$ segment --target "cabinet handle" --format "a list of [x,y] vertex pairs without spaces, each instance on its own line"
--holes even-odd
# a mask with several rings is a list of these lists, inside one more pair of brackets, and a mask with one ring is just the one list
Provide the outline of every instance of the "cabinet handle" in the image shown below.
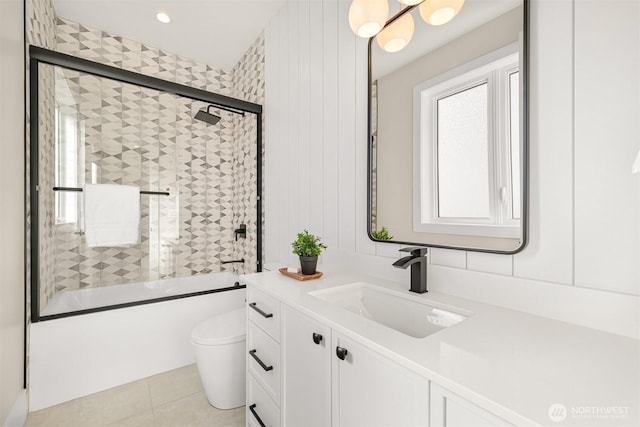
[[273,369],[273,366],[270,365],[268,366],[255,354],[257,350],[255,349],[251,350],[250,349],[249,353],[256,361],[265,371],[269,371]]
[[262,310],[255,305],[258,303],[253,302],[248,305],[264,317],[266,318],[270,318],[274,316],[273,315],[272,313],[267,313]]
[[348,353],[348,350],[345,348],[338,346],[336,348],[336,353],[337,357],[341,360],[344,360]]
[[319,345],[322,340],[323,340],[323,336],[321,334],[317,333],[314,332],[312,335],[313,341],[314,343]]
[[260,425],[262,427],[266,427],[264,423],[261,419],[257,413],[255,409],[256,408],[256,404],[253,404],[249,406],[249,409],[253,415]]

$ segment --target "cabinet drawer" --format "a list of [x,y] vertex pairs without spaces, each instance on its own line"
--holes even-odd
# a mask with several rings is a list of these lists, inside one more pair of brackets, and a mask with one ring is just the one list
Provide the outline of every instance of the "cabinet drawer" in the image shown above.
[[256,427],[261,427],[261,423],[268,427],[280,427],[280,412],[278,407],[271,399],[259,383],[253,377],[250,373],[247,377],[247,394],[246,417],[247,426]]
[[280,346],[263,331],[251,322],[249,322],[248,331],[248,356],[247,361],[248,370],[264,385],[265,389],[276,402],[280,402],[280,384],[281,380],[280,351]]
[[247,293],[248,313],[248,318],[257,325],[278,342],[280,341],[280,302],[276,299],[260,291],[250,288]]

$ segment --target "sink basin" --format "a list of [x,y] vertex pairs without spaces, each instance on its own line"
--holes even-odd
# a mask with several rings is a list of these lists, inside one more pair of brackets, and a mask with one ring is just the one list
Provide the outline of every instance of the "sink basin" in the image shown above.
[[415,338],[422,338],[465,320],[469,313],[460,314],[463,310],[444,308],[418,300],[412,296],[363,282],[359,282],[334,288],[310,292],[311,295],[363,317]]

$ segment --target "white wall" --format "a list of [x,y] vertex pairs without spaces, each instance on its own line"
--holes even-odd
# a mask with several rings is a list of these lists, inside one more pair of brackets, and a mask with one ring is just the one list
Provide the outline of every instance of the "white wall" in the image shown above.
[[298,230],[307,227],[312,233],[321,235],[330,249],[375,254],[375,245],[366,238],[366,163],[367,65],[366,40],[354,38],[347,24],[348,3],[344,1],[325,0],[321,1],[290,1],[272,20],[265,32],[266,75],[265,138],[265,242],[266,262],[296,262],[289,245]]
[[[640,151],[640,2],[620,0],[605,2],[597,0],[580,0],[575,6],[575,98],[574,109],[575,131],[574,141],[575,163],[575,283],[581,286],[599,288],[605,283],[608,289],[638,295],[640,276],[640,173],[632,173],[632,165]],[[607,31],[593,31],[604,27]]]
[[0,105],[0,425],[13,424],[15,420],[12,409],[22,395],[23,383],[24,283],[24,118],[24,83],[23,0],[0,0]]
[[[325,264],[336,262],[386,277],[407,280],[407,274],[391,267],[392,258],[397,257],[397,245],[371,243],[366,236],[366,152],[367,139],[366,41],[355,37],[348,27],[348,0],[303,0],[288,2],[266,29],[265,253],[266,263],[295,265],[297,261],[290,252],[290,243],[299,229],[306,228],[322,236],[330,248],[325,257]],[[615,258],[616,251],[624,254],[637,249],[623,244],[613,249],[593,241],[591,249],[613,254],[591,260],[582,258],[584,234],[577,236],[574,227],[584,221],[589,224],[588,206],[575,205],[574,153],[584,116],[574,116],[574,84],[582,82],[588,70],[578,69],[574,80],[574,48],[578,54],[590,42],[578,32],[574,40],[574,5],[572,0],[540,0],[532,2],[531,48],[530,235],[528,247],[520,254],[509,256],[433,249],[430,254],[429,288],[633,337],[639,337],[640,281],[632,277],[620,285],[622,279],[610,281],[616,263],[607,262],[598,267],[598,260]],[[594,267],[600,272],[595,283],[579,280]],[[640,263],[636,262],[623,275],[637,274]],[[577,17],[583,5],[576,1]],[[616,147],[608,143],[603,150]]]

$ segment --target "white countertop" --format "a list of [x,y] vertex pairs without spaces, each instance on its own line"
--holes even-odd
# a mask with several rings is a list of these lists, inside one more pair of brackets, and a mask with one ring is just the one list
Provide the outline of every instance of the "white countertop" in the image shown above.
[[[640,426],[640,341],[533,315],[432,292],[421,295],[408,292],[409,283],[400,284],[349,272],[326,272],[321,279],[301,282],[276,272],[241,275],[242,281],[278,298],[285,303],[327,324],[337,331],[355,339],[451,391],[516,425],[605,426]],[[365,282],[404,292],[410,295],[472,312],[468,319],[424,338],[413,338],[333,305],[308,294],[308,292],[356,282]],[[553,404],[563,404],[569,412],[565,420],[557,424],[550,420],[548,410]]]

